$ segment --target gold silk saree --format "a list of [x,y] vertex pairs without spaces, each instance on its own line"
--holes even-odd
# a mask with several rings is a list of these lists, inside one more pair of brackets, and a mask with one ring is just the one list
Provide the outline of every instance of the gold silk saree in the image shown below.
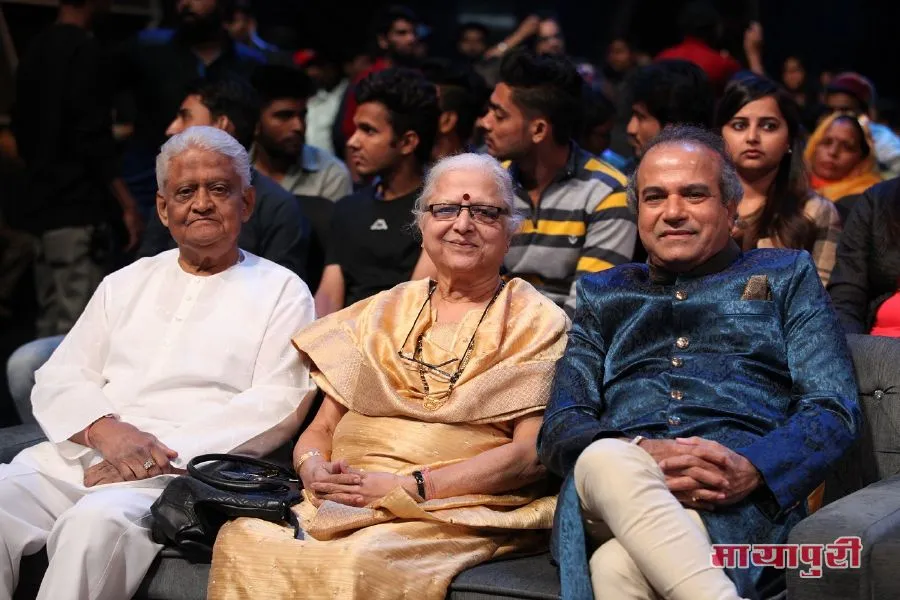
[[[435,326],[429,304],[416,321],[430,289],[426,280],[402,284],[318,321],[294,337],[294,346],[311,361],[313,377],[326,394],[349,409],[335,429],[331,460],[346,459],[352,468],[401,474],[428,467],[435,470],[511,442],[516,419],[541,414],[550,395],[555,366],[564,351],[569,322],[562,311],[523,280],[513,279],[502,289],[478,326],[482,311],[472,311],[455,327]],[[506,553],[540,550],[552,525],[555,500],[540,482],[501,495],[473,494],[418,503],[400,487],[364,508],[326,501],[317,509],[306,499],[294,508],[305,539],[295,539],[294,528],[252,519],[238,519],[223,526],[216,541],[208,595],[213,600],[256,598],[444,598],[451,579],[464,569]],[[434,365],[460,358],[474,335],[469,361],[449,395],[450,382],[398,356],[399,351],[410,353],[421,334],[423,359]],[[421,377],[427,377],[427,395]]]

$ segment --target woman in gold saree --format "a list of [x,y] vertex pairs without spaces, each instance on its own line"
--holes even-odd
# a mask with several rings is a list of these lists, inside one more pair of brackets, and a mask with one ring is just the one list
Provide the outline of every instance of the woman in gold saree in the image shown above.
[[327,396],[310,427],[301,435],[294,452],[295,467],[304,484],[304,501],[293,508],[300,524],[296,537],[294,528],[252,519],[240,519],[224,525],[215,544],[208,596],[214,600],[246,598],[444,598],[451,579],[466,568],[507,553],[540,549],[551,527],[556,498],[547,495],[543,468],[537,460],[535,443],[552,382],[555,363],[564,350],[568,320],[560,309],[521,279],[502,281],[499,269],[519,221],[513,213],[513,187],[509,174],[491,157],[465,154],[439,161],[430,172],[417,210],[424,250],[435,266],[437,279],[408,282],[319,320],[293,338],[294,345],[310,362],[314,379]]

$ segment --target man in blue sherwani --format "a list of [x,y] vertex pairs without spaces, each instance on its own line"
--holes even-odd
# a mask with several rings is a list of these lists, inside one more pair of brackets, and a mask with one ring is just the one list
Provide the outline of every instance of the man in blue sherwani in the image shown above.
[[567,478],[557,511],[555,550],[561,569],[563,598],[631,599],[660,597],[686,600],[759,598],[770,571],[758,566],[722,569],[711,566],[711,544],[785,543],[790,529],[809,513],[807,499],[857,437],[860,417],[852,366],[841,328],[807,252],[766,248],[742,253],[729,236],[743,190],[719,136],[694,127],[678,126],[665,129],[647,148],[628,188],[629,205],[637,212],[640,237],[649,254],[648,264],[628,264],[583,278],[578,284],[576,313],[566,352],[560,363],[538,443],[541,461],[554,473]]

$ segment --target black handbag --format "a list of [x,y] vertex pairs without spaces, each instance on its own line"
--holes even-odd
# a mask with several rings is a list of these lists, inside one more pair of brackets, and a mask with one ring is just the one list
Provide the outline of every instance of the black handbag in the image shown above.
[[218,531],[226,521],[239,517],[252,517],[274,522],[287,522],[297,527],[296,518],[290,508],[300,501],[301,480],[291,471],[279,465],[250,457],[228,454],[207,454],[194,457],[187,465],[187,474],[173,479],[151,507],[153,540],[161,544],[176,545],[190,560],[209,561]]

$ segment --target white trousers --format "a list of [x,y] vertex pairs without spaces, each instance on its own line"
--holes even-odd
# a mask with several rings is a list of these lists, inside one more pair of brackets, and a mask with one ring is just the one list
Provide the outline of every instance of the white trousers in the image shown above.
[[46,545],[49,565],[38,594],[38,600],[97,599],[122,600],[133,596],[162,546],[152,541],[149,527],[150,507],[163,490],[156,488],[140,488],[111,485],[89,490],[42,474],[27,466],[15,464],[0,464],[0,600],[10,600],[15,589],[22,556],[36,553]]
[[574,476],[589,535],[600,545],[589,560],[594,597],[599,600],[653,600],[660,597],[673,600],[740,600],[735,587],[724,571],[711,565],[711,541],[696,511],[685,509],[667,488],[664,475],[648,452],[619,439],[602,439],[586,448],[576,463]]

